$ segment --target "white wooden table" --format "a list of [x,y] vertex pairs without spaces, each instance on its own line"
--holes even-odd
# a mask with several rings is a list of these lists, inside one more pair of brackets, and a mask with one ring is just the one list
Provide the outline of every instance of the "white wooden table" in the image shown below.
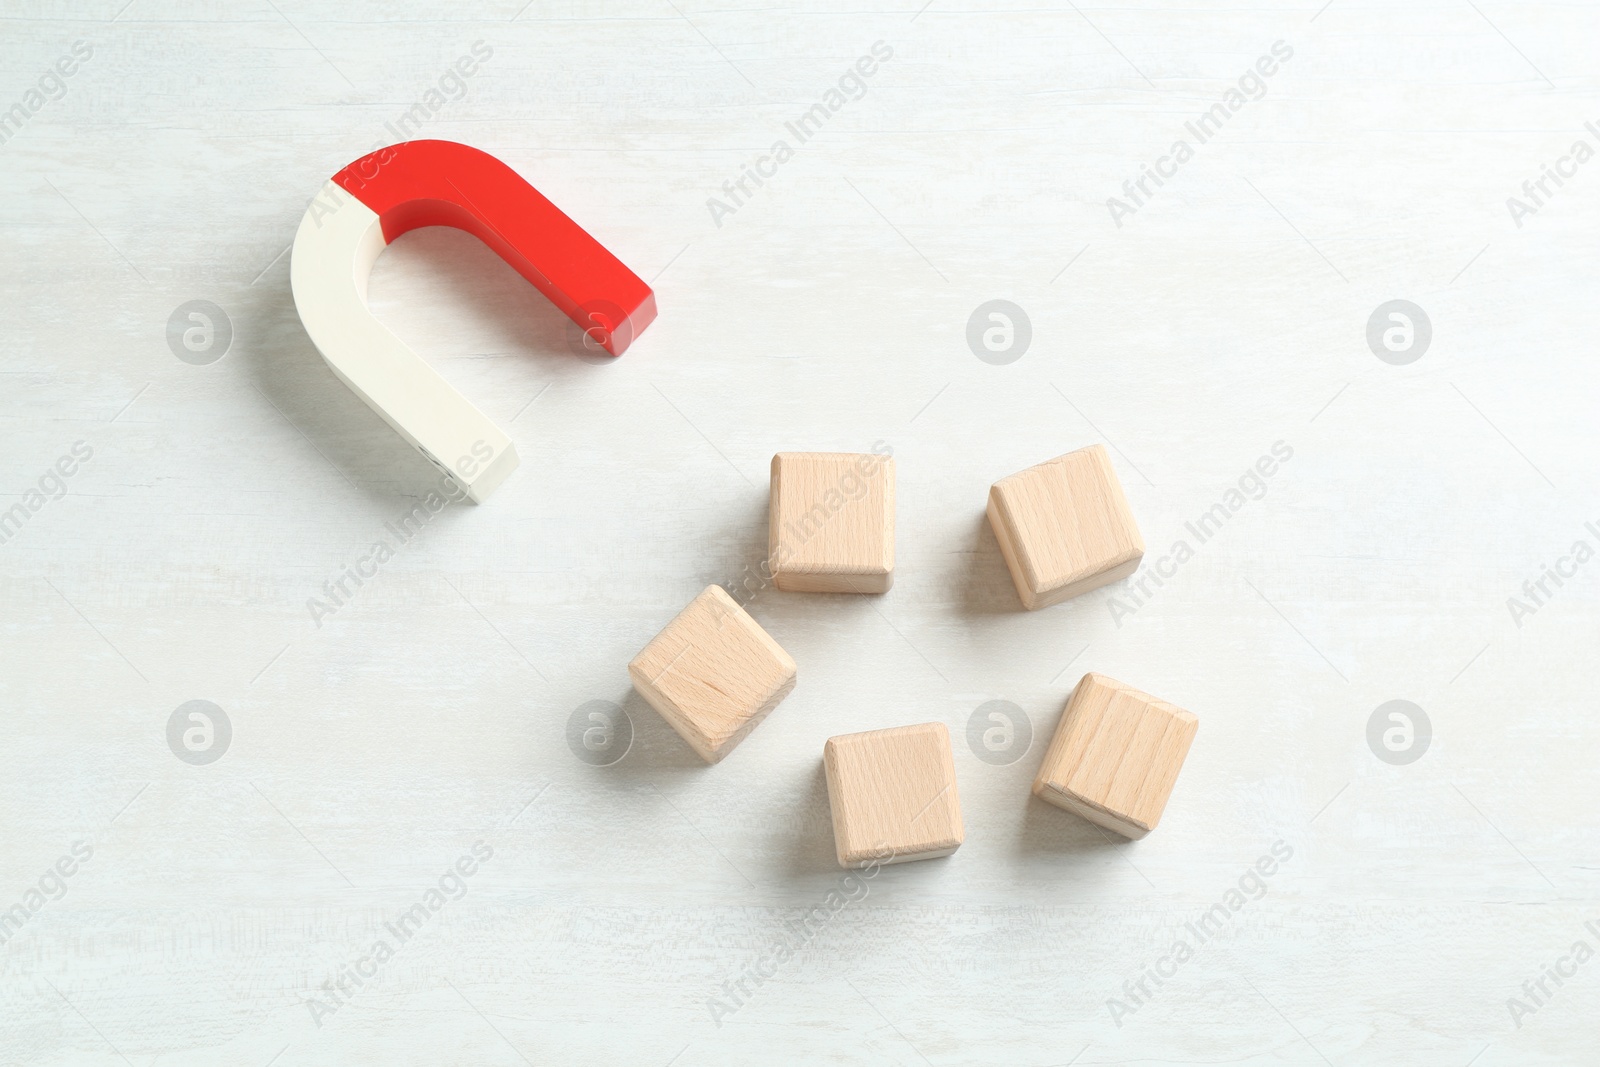
[[[1600,162],[1571,159],[1535,202],[1521,190],[1583,141],[1600,149],[1596,5],[1488,2],[1213,5],[712,5],[666,0],[478,4],[11,0],[4,6],[0,108],[16,102],[0,151],[3,465],[0,680],[0,1063],[21,1065],[670,1064],[1570,1064],[1594,1062],[1600,971],[1600,903],[1593,664],[1599,564],[1570,558],[1574,541],[1600,548],[1595,301]],[[433,471],[331,374],[302,331],[289,293],[287,243],[319,184],[410,116],[409,132],[472,143],[505,159],[656,287],[661,318],[614,364],[576,357],[562,316],[472,237],[437,229],[404,236],[376,267],[373,310],[512,435],[523,465],[487,504],[445,507],[326,618],[307,608],[437,484]],[[626,661],[704,584],[737,582],[765,553],[768,460],[776,450],[868,451],[881,440],[899,461],[898,576],[884,598],[758,593],[750,610],[800,663],[799,688],[724,764],[706,768],[628,687]],[[1138,604],[1127,583],[1036,614],[1021,611],[981,510],[996,478],[1095,440],[1110,447],[1156,564],[1181,539],[1193,552]],[[1196,711],[1201,730],[1159,830],[1131,846],[1030,798],[1027,787],[1068,690],[1093,668]],[[819,754],[828,735],[931,719],[951,726],[968,836],[957,855],[849,882],[835,865]],[[968,316],[997,298],[1024,309],[1032,339],[1019,358],[968,348]],[[1015,704],[1026,752],[968,747],[968,720],[996,699]],[[1396,351],[1368,346],[1368,318],[1392,300],[1411,301],[1432,326]],[[891,52],[802,143],[789,129],[878,43]],[[627,754],[613,763],[567,740],[608,703]],[[724,190],[782,139],[793,152],[734,202]],[[1406,731],[1375,710],[1396,699],[1423,709],[1432,733]],[[1203,543],[1185,528],[1220,502],[1227,520]],[[1293,454],[1257,487],[1248,472],[1279,443]],[[222,309],[183,345],[189,301]],[[448,74],[479,40],[492,53],[465,79]],[[1228,916],[1203,940],[1187,926],[1220,902]],[[1187,127],[1221,102],[1203,143]]]

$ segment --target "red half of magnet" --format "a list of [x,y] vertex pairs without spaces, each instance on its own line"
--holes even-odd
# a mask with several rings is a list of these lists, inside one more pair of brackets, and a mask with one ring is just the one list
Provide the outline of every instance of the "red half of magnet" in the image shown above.
[[419,140],[389,146],[362,157],[334,175],[333,181],[378,215],[386,244],[414,228],[439,225],[454,227],[476,235],[608,351],[619,356],[657,314],[652,289],[575,222],[502,161],[480,150],[449,141]]

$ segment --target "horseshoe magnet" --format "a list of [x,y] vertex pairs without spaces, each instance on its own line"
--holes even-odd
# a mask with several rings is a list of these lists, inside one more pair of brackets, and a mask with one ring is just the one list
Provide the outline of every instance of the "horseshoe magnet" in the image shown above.
[[583,229],[500,160],[477,149],[444,140],[403,142],[368,154],[336,173],[309,205],[296,234],[291,257],[291,288],[305,330],[334,373],[426,458],[457,481],[473,501],[482,502],[519,463],[512,440],[377,320],[367,307],[367,279],[380,252],[401,234],[421,226],[450,225],[479,237],[613,356],[620,355],[657,314],[651,288]]

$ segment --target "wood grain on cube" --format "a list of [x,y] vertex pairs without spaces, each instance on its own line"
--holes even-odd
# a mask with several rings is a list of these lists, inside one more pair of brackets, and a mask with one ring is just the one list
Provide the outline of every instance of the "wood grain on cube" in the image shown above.
[[1042,799],[1134,840],[1156,828],[1198,727],[1196,715],[1104,675],[1086,673],[1069,698],[1032,789]]
[[699,595],[637,655],[627,668],[634,686],[643,697],[709,764],[722,760],[794,687],[798,672],[794,661],[721,587],[712,585]]
[[884,593],[892,586],[894,562],[894,460],[884,455],[845,453],[778,453],[772,460],[769,523],[769,565],[779,590],[803,592]]
[[1047,607],[1122,578],[1137,570],[1145,546],[1105,448],[1097,444],[1058,457],[993,483],[986,511],[1022,602],[1030,610]]
[[824,761],[838,863],[847,868],[934,858],[954,853],[964,839],[954,764],[948,730],[939,722],[831,737],[825,744]]

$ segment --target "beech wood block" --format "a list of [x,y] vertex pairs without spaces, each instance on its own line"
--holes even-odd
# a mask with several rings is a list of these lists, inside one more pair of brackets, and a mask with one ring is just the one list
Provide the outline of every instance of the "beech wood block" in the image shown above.
[[1097,444],[1052,459],[992,484],[986,511],[1023,604],[1029,611],[1047,607],[1120,579],[1136,571],[1145,547],[1105,447]]
[[1070,696],[1032,788],[1036,796],[1129,838],[1140,839],[1157,826],[1198,727],[1196,715],[1104,675],[1086,673]]
[[936,858],[954,853],[964,838],[949,732],[941,722],[835,736],[825,743],[824,760],[838,863],[845,868]]
[[894,462],[892,457],[873,454],[835,453],[778,453],[772,459],[769,525],[769,566],[779,590],[802,592],[885,593],[892,586],[894,561]]
[[635,689],[709,764],[720,761],[793,689],[798,676],[795,662],[720,586],[710,585],[676,617],[630,662],[628,669]]

